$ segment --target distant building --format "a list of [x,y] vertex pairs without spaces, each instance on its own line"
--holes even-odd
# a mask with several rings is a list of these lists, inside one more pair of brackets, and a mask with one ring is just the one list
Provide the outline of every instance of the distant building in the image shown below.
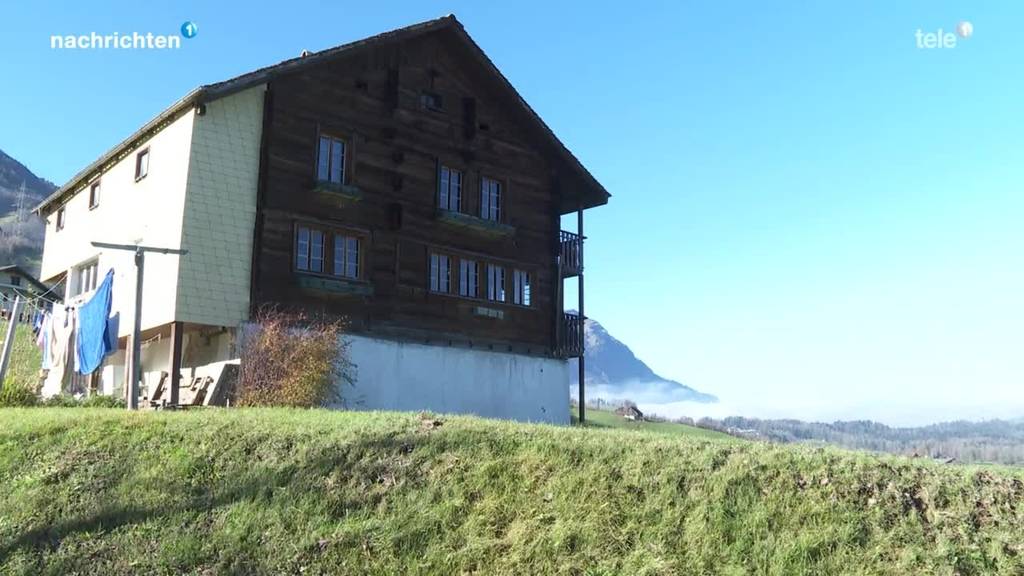
[[616,409],[615,414],[619,415],[628,420],[635,421],[640,421],[644,420],[644,414],[639,408],[631,404]]
[[8,265],[0,267],[0,318],[6,320],[10,315],[15,299],[19,297],[26,303],[22,308],[19,314],[19,322],[30,322],[41,301],[36,297],[46,295],[51,298],[48,287],[18,265]]

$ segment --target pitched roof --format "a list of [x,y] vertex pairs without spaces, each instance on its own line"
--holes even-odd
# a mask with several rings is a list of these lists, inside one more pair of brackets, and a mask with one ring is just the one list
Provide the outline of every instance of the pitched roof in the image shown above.
[[24,278],[42,293],[48,292],[50,288],[37,279],[18,265],[8,265],[0,267],[0,273],[15,273]]
[[540,131],[566,163],[580,178],[590,193],[582,196],[588,199],[579,201],[581,207],[588,208],[605,204],[610,196],[607,191],[560,140],[524,99],[469,35],[453,14],[386,32],[360,40],[287,60],[221,82],[201,86],[188,93],[134,133],[74,176],[65,184],[41,202],[34,210],[39,213],[79,187],[83,183],[104,169],[109,163],[117,161],[143,141],[186,110],[203,103],[209,102],[266,82],[278,76],[363,48],[382,43],[398,41],[440,30],[452,30],[479,61],[513,97],[513,101],[536,123]]

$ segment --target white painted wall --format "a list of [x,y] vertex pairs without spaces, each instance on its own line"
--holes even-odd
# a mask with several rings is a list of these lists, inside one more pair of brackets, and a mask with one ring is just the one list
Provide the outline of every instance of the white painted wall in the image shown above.
[[[129,152],[98,177],[100,184],[100,202],[96,208],[89,208],[89,182],[81,187],[65,204],[66,221],[64,229],[56,231],[57,205],[46,216],[46,232],[40,278],[48,282],[79,265],[98,258],[100,279],[112,267],[115,271],[112,313],[121,313],[119,336],[130,334],[134,309],[135,270],[133,253],[98,249],[91,245],[92,241],[132,244],[136,243],[173,248],[180,246],[194,115],[188,110],[147,141]],[[146,329],[168,323],[174,319],[179,260],[176,256],[147,255],[143,299],[142,328]],[[146,147],[150,150],[148,176],[135,182],[136,153]]]
[[359,336],[347,336],[350,357],[355,366],[355,385],[342,384],[342,402],[346,408],[360,410],[394,410],[413,411],[424,410],[441,413],[467,413],[486,417],[561,424],[569,424],[569,364],[562,360],[463,348],[402,343]]
[[249,317],[251,267],[265,86],[261,85],[206,104],[206,114],[195,118],[181,244],[190,253],[181,260],[179,281],[177,287],[177,320],[217,326],[236,327]]
[[[213,337],[195,332],[186,333],[184,367],[191,368],[232,358],[234,329],[248,318],[252,251],[265,86],[260,85],[209,103],[203,116],[189,108],[146,141],[126,153],[94,179],[80,187],[65,204],[65,228],[56,231],[57,204],[45,215],[46,229],[41,278],[48,282],[67,272],[66,298],[74,282],[73,268],[98,259],[100,278],[111,268],[115,271],[112,314],[120,314],[119,337],[131,334],[134,311],[136,272],[133,253],[93,248],[92,241],[187,249],[185,256],[146,254],[142,314],[142,330],[164,326],[174,321],[233,329]],[[160,339],[142,344],[142,369],[147,381],[157,381],[160,371],[168,370],[168,341]],[[101,372],[101,391],[119,395],[123,387],[125,356],[120,352],[108,358]],[[149,147],[149,175],[135,182],[136,152]],[[99,206],[89,209],[90,184],[98,180],[101,186]],[[46,389],[52,395],[60,390],[59,378],[48,378]],[[86,294],[67,301],[78,304],[90,296]]]

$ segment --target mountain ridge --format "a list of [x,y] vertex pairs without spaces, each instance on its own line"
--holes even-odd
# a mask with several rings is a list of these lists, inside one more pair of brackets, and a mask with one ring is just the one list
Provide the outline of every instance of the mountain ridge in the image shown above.
[[[719,400],[714,395],[701,392],[677,381],[660,376],[635,355],[627,345],[613,336],[596,320],[587,317],[584,330],[586,366],[585,382],[588,397],[610,400],[629,399],[637,402],[660,403],[689,401],[713,404]],[[578,384],[578,369],[573,369],[570,377],[574,389]]]
[[0,265],[17,264],[33,275],[38,275],[44,237],[45,227],[42,218],[32,212],[37,205],[57,188],[53,183],[36,175],[21,162],[0,150]]

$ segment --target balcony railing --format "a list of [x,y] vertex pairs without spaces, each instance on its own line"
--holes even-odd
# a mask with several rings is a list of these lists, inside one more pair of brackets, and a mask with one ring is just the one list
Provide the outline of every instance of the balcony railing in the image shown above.
[[562,323],[559,329],[557,355],[563,358],[569,358],[580,357],[582,352],[581,339],[583,324],[581,317],[577,314],[563,313]]
[[565,231],[560,231],[560,258],[561,274],[563,278],[573,277],[578,275],[582,269],[582,244],[580,235]]

